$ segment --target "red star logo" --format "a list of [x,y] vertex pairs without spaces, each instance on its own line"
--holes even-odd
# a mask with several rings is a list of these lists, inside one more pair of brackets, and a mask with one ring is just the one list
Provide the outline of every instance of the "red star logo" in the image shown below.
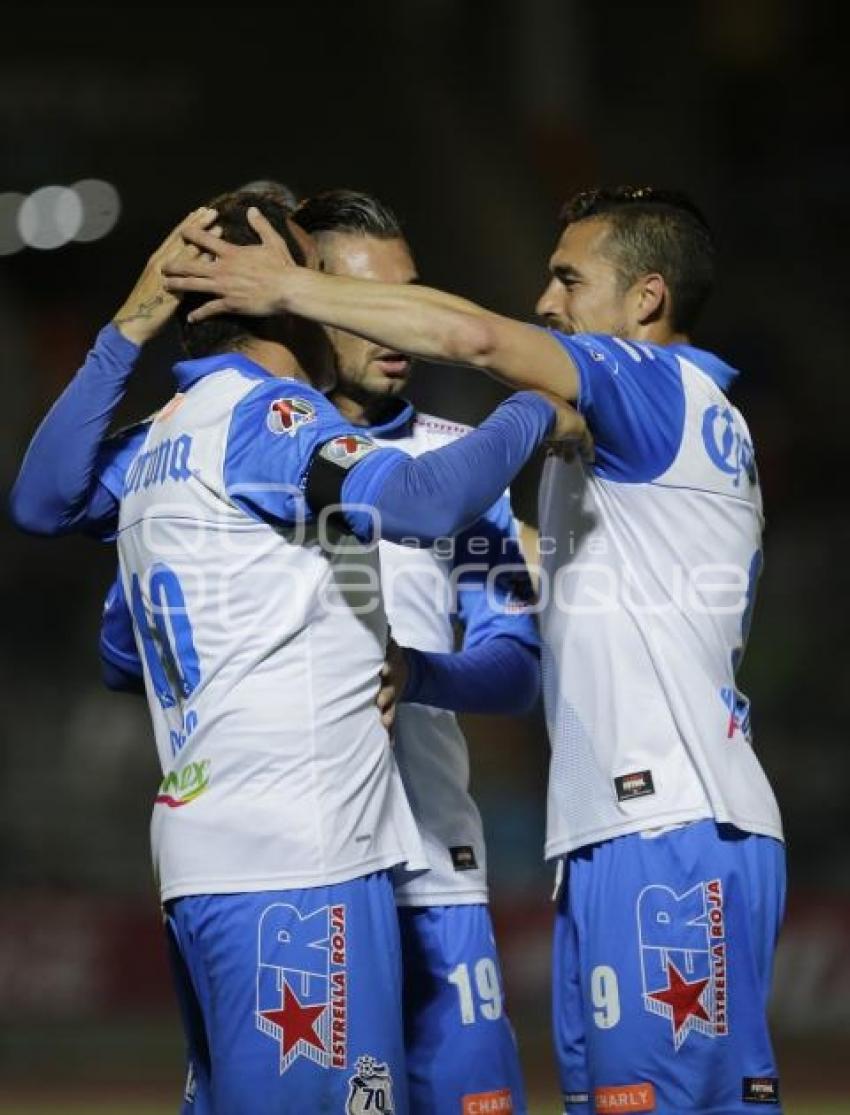
[[282,1030],[281,1043],[281,1056],[286,1057],[299,1041],[303,1041],[324,1053],[325,1046],[315,1029],[316,1021],[326,1008],[326,1004],[315,1006],[303,1006],[288,984],[284,980],[283,1000],[280,1008],[259,1012],[262,1017]]
[[667,959],[668,988],[651,993],[648,997],[672,1007],[674,1030],[677,1037],[689,1018],[693,1018],[710,1021],[710,1017],[700,1001],[703,990],[709,982],[708,978],[697,980],[691,983],[685,981],[673,963]]

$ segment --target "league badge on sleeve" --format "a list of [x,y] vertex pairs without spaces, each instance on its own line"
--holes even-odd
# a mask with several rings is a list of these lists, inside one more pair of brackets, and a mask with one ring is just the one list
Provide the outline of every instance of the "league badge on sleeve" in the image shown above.
[[638,898],[637,911],[644,1005],[646,1010],[669,1020],[674,1048],[677,1052],[693,1030],[712,1039],[729,1033],[727,972],[723,890],[720,879],[701,882],[681,896],[663,884],[645,887]]
[[382,1115],[394,1115],[394,1109],[391,1074],[388,1065],[370,1056],[366,1055],[357,1058],[354,1074],[349,1081],[349,1093],[346,1104],[345,1115],[365,1115],[373,1112]]
[[267,427],[273,434],[294,437],[302,426],[308,423],[316,421],[317,416],[315,408],[307,399],[293,397],[275,399],[270,405],[266,420]]
[[368,454],[379,448],[375,443],[368,438],[351,434],[337,437],[323,445],[320,451],[320,455],[340,467],[346,469],[350,468]]

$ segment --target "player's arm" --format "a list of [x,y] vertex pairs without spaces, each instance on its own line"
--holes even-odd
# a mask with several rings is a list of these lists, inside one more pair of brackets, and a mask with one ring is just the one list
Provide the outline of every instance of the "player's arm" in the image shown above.
[[242,246],[229,245],[195,228],[188,231],[187,238],[215,260],[200,257],[166,264],[167,287],[174,292],[193,291],[210,295],[210,300],[190,315],[192,321],[227,312],[265,316],[277,313],[291,313],[350,331],[393,349],[424,358],[476,366],[491,373],[515,390],[538,389],[570,402],[578,395],[578,374],[570,354],[544,330],[498,315],[462,298],[427,287],[379,283],[330,275],[295,264],[283,240],[257,210],[249,210],[248,219],[261,239],[260,245]]
[[98,523],[109,524],[117,514],[117,503],[110,499],[110,492],[99,484],[98,473],[99,456],[113,415],[125,392],[126,384],[139,352],[138,347],[123,336],[114,325],[108,325],[100,334],[86,360],[40,425],[29,446],[10,496],[10,515],[18,528],[35,534],[56,535]]
[[503,497],[483,518],[456,538],[454,569],[457,586],[457,617],[464,630],[462,649],[455,653],[424,652],[413,648],[403,648],[406,682],[402,691],[402,700],[468,713],[519,714],[529,711],[539,695],[539,637],[532,612],[534,600],[532,587],[516,538],[507,497]]
[[117,502],[112,498],[111,485],[100,484],[100,467],[110,465],[114,474],[115,462],[110,454],[102,461],[101,451],[110,423],[123,397],[142,345],[158,333],[173,314],[179,299],[163,288],[162,262],[176,253],[194,254],[195,249],[183,249],[183,236],[189,228],[205,226],[213,220],[208,210],[198,210],[172,232],[146,262],[145,268],[112,322],[101,331],[85,362],[56,401],[32,438],[10,497],[11,519],[24,531],[52,536],[79,529],[108,533],[117,514]]
[[[262,384],[237,404],[232,420],[225,454],[224,483],[230,498],[253,516],[271,522],[291,522],[332,510],[360,540],[416,538],[429,545],[438,537],[455,535],[492,505],[536,448],[549,436],[580,436],[584,424],[571,408],[553,403],[533,392],[519,393],[505,401],[479,428],[453,444],[414,458],[396,449],[380,448],[347,422],[324,397],[304,384]],[[287,428],[281,428],[281,414],[285,414]]]
[[131,614],[125,597],[121,580],[119,575],[109,590],[104,605],[99,641],[99,650],[102,680],[107,687],[113,690],[143,695],[145,691],[142,664],[137,650]]

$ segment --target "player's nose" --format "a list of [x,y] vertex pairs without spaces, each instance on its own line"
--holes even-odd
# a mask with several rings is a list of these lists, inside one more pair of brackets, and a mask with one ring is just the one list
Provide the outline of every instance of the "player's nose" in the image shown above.
[[555,279],[551,279],[538,299],[535,308],[536,314],[551,326],[556,325],[561,315],[561,307]]

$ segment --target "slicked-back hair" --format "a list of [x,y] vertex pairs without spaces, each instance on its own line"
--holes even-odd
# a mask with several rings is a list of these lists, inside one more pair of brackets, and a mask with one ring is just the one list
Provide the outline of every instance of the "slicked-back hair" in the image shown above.
[[288,185],[277,180],[267,179],[258,179],[243,184],[237,188],[238,192],[247,191],[268,194],[276,198],[292,212],[299,203],[297,193]]
[[[233,314],[223,314],[194,324],[187,321],[188,314],[207,300],[207,295],[187,293],[181,300],[177,313],[183,346],[188,355],[194,359],[219,352],[239,350],[250,338],[266,337],[271,333],[280,334],[280,318],[259,318]],[[304,264],[305,258],[302,248],[286,221],[291,209],[274,193],[240,189],[218,196],[206,204],[218,212],[217,223],[222,228],[222,238],[229,243],[243,245],[259,243],[259,238],[248,222],[247,211],[252,206],[257,207],[282,237],[297,264]]]
[[715,246],[707,221],[692,200],[682,192],[651,187],[625,187],[591,189],[577,194],[566,203],[560,214],[562,228],[586,219],[599,218],[606,222],[610,231],[602,249],[618,269],[625,289],[643,275],[656,272],[663,277],[670,293],[672,327],[678,331],[690,332],[713,286],[715,273]]
[[303,201],[294,212],[293,218],[307,233],[336,232],[365,235],[381,239],[401,238],[404,234],[396,214],[385,204],[369,194],[347,189],[331,189],[319,193]]

